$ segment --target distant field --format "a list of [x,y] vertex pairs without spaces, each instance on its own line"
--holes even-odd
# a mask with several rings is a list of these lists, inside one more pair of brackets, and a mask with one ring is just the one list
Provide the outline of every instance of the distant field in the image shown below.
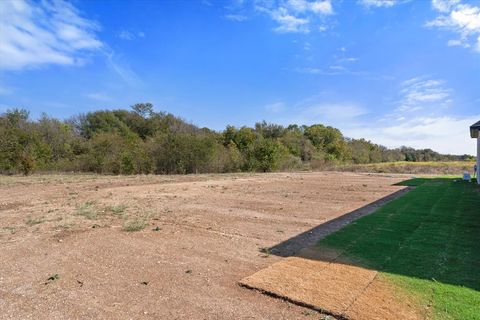
[[475,162],[452,161],[450,162],[410,162],[402,161],[400,162],[389,162],[370,164],[343,165],[335,167],[334,170],[343,171],[361,172],[384,173],[396,173],[419,174],[461,174],[465,171],[472,173]]

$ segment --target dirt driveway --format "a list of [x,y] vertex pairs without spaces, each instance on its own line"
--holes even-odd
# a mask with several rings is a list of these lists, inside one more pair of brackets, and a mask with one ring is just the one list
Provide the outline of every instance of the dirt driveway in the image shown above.
[[[307,319],[319,319],[319,313],[237,286],[239,280],[283,258],[271,254],[262,248],[272,247],[325,222],[368,204],[402,188],[392,185],[406,176],[330,173],[233,174],[223,175],[103,177],[91,175],[61,175],[22,177],[0,177],[0,319]],[[139,231],[128,232],[123,229],[143,229]]]

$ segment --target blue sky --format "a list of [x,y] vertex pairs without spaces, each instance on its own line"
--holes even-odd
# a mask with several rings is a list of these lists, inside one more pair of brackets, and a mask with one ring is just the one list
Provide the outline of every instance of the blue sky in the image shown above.
[[228,124],[247,125],[263,120],[285,124],[293,123],[306,124],[321,123],[338,127],[347,137],[364,138],[392,147],[404,145],[458,154],[475,153],[475,144],[468,136],[468,126],[480,119],[480,1],[329,0],[177,1],[40,1],[2,0],[0,4],[0,112],[15,107],[28,108],[34,118],[43,112],[61,118],[98,109],[126,108],[137,102],[152,102],[157,109],[174,113],[198,125],[221,130]]

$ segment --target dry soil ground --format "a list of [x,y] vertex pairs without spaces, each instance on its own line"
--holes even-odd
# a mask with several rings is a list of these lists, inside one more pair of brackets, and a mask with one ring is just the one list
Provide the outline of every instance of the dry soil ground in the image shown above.
[[[25,177],[0,177],[0,319],[99,319],[319,319],[321,314],[239,286],[238,281],[284,258],[263,252],[262,248],[272,247],[314,227],[361,207],[401,189],[393,184],[407,178],[399,175],[374,175],[331,173],[302,173],[111,177],[88,175],[56,175]],[[128,232],[123,228],[140,228],[146,223],[142,231]]]

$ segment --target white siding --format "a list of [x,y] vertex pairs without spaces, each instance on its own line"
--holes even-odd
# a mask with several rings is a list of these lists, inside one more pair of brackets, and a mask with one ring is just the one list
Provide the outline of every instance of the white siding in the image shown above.
[[477,139],[477,174],[477,183],[480,184],[480,174],[479,176],[480,170],[480,134]]

